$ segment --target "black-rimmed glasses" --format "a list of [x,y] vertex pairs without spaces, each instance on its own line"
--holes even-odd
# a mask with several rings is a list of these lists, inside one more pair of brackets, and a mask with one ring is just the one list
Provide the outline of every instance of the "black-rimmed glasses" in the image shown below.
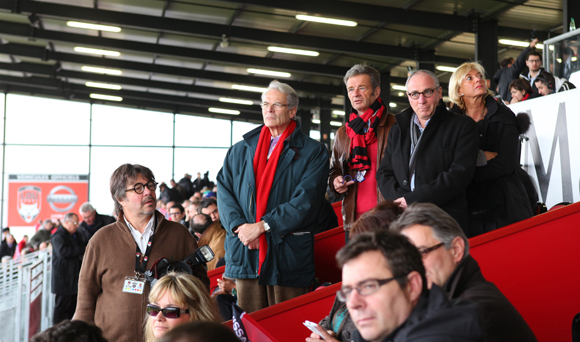
[[189,309],[182,309],[175,307],[171,307],[161,308],[153,304],[148,304],[146,310],[147,314],[153,317],[155,317],[161,312],[165,318],[174,319],[179,318],[181,313],[182,314],[189,314]]
[[147,184],[137,183],[135,184],[133,188],[127,189],[124,191],[134,191],[138,194],[142,194],[144,190],[145,186],[151,191],[155,191],[158,183],[153,181],[149,181]]
[[444,244],[445,243],[440,243],[431,247],[425,248],[420,248],[419,251],[424,259],[430,252],[431,252],[443,246]]
[[372,294],[378,291],[381,286],[386,284],[393,280],[394,280],[403,276],[394,277],[385,279],[369,279],[360,283],[357,287],[346,287],[339,290],[336,294],[338,299],[342,302],[347,302],[353,290],[355,290],[362,296],[367,296]]
[[429,98],[435,93],[437,89],[426,89],[422,92],[414,91],[413,92],[409,92],[407,93],[411,98],[415,100],[419,99],[419,98],[422,93],[425,98]]

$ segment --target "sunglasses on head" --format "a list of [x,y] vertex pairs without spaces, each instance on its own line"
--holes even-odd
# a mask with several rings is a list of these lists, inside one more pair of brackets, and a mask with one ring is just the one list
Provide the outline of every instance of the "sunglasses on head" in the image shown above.
[[147,314],[153,317],[155,317],[160,313],[158,312],[162,312],[163,316],[166,318],[172,319],[179,318],[181,313],[185,313],[189,314],[189,309],[182,309],[175,307],[171,307],[161,308],[157,306],[152,304],[148,304],[147,307],[147,311],[146,309]]

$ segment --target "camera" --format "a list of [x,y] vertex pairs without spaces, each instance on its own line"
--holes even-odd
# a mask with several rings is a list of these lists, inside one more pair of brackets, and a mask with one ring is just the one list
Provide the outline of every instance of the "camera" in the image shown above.
[[163,257],[156,261],[150,269],[144,273],[146,279],[150,284],[152,288],[156,281],[171,271],[186,273],[192,275],[194,268],[200,265],[204,265],[208,262],[214,259],[214,254],[209,246],[205,245],[197,249],[195,252],[188,256],[182,261],[178,261],[172,262]]

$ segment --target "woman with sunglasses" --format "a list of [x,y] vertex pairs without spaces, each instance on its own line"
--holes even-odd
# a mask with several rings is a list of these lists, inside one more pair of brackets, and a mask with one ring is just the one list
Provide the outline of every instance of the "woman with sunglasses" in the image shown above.
[[532,216],[532,209],[529,203],[527,193],[522,182],[516,173],[519,167],[520,151],[519,134],[528,129],[522,124],[524,116],[529,119],[526,114],[516,117],[512,111],[500,101],[495,99],[492,92],[488,89],[483,66],[476,62],[466,62],[459,66],[450,78],[449,87],[449,95],[454,105],[450,111],[457,114],[470,116],[477,124],[479,132],[479,154],[475,174],[466,192],[470,222],[469,231],[465,231],[468,237],[476,236],[519,221]]
[[145,325],[145,342],[153,342],[175,327],[189,322],[200,321],[207,321],[220,322],[216,307],[210,299],[206,286],[199,280],[191,275],[183,273],[170,272],[157,281],[149,295],[149,301]]

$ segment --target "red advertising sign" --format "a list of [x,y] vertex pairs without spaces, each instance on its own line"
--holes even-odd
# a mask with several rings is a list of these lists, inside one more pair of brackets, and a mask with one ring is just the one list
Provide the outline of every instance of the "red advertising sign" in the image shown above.
[[73,212],[78,213],[81,204],[88,201],[88,175],[53,175],[31,174],[8,175],[8,226],[33,226],[41,219],[61,220],[66,212]]

